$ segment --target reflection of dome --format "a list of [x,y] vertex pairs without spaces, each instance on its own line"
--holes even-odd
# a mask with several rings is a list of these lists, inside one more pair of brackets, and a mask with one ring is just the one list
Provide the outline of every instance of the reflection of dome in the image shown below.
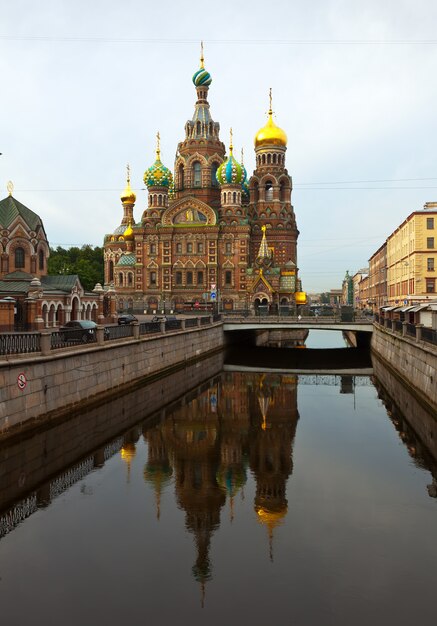
[[233,496],[245,485],[247,478],[245,468],[241,466],[237,466],[233,467],[228,467],[220,468],[217,473],[216,478],[218,484],[229,496]]
[[173,472],[172,468],[168,462],[161,462],[159,463],[147,463],[145,467],[143,475],[145,482],[158,486],[163,487],[170,483]]
[[135,456],[136,452],[136,448],[135,443],[125,443],[121,449],[121,458],[129,464],[130,464],[133,459]]
[[281,524],[283,520],[287,513],[287,506],[285,505],[275,510],[269,510],[261,506],[256,507],[256,512],[258,516],[258,521],[269,528],[269,530],[273,530],[276,527]]

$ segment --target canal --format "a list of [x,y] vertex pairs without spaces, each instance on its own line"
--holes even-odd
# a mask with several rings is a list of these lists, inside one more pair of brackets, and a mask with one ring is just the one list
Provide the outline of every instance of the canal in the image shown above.
[[[436,420],[379,363],[374,363],[376,375],[263,372],[224,371],[221,353],[121,397],[110,404],[80,411],[47,427],[36,428],[32,436],[18,436],[0,445],[0,595],[2,622],[5,626],[59,625],[70,626],[137,624],[165,625],[282,624],[338,626],[436,624],[435,593],[437,578],[437,442]],[[312,330],[305,350],[346,346],[340,334]]]

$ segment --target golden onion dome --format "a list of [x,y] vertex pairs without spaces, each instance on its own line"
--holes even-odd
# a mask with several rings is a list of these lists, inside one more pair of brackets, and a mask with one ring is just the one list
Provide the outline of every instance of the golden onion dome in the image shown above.
[[306,292],[298,291],[299,292],[295,292],[295,300],[296,304],[301,305],[305,305],[307,302],[307,296]]
[[255,137],[254,143],[256,148],[266,145],[285,146],[287,145],[287,136],[285,132],[273,122],[272,110],[269,110],[267,124],[258,131]]
[[124,239],[127,240],[132,239],[134,238],[134,234],[131,223],[129,221],[129,223],[123,234]]
[[275,124],[273,120],[272,99],[272,94],[270,88],[270,105],[268,113],[268,119],[266,125],[259,130],[256,135],[254,141],[256,148],[266,145],[287,146],[287,136],[285,132]]
[[125,188],[123,192],[120,197],[123,204],[124,203],[129,203],[134,204],[136,200],[136,195],[132,190],[130,184],[130,169],[128,164],[127,167],[127,183]]

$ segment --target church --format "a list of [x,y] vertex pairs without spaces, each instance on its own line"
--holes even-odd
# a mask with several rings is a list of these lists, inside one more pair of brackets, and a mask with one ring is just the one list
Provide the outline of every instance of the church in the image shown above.
[[177,146],[173,172],[161,161],[159,132],[157,136],[156,161],[144,172],[144,182],[148,190],[148,202],[139,219],[134,217],[136,196],[131,187],[128,167],[126,188],[121,196],[122,209],[121,222],[104,240],[105,285],[115,288],[118,310],[138,311],[204,309],[218,303],[220,310],[248,310],[263,307],[272,311],[287,310],[305,302],[305,295],[302,291],[297,269],[297,239],[299,233],[291,200],[292,180],[287,171],[285,162],[287,135],[274,123],[271,92],[267,122],[255,135],[256,168],[249,179],[243,161],[234,155],[231,129],[228,154],[220,136],[220,125],[211,116],[208,94],[212,79],[205,67],[202,47],[200,66],[192,78],[197,97],[192,118],[185,123],[185,137]]

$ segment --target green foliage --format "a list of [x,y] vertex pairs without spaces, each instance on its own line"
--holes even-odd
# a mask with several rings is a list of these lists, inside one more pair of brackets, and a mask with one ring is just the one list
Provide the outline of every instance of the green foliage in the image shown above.
[[330,300],[329,293],[325,293],[327,292],[323,293],[322,292],[320,299],[321,303],[328,304],[330,303]]
[[85,290],[92,290],[97,282],[104,283],[104,276],[103,251],[102,247],[94,247],[90,245],[84,245],[80,248],[76,247],[65,249],[59,246],[56,248],[50,248],[50,256],[48,262],[48,274],[52,275],[59,274],[77,274]]

